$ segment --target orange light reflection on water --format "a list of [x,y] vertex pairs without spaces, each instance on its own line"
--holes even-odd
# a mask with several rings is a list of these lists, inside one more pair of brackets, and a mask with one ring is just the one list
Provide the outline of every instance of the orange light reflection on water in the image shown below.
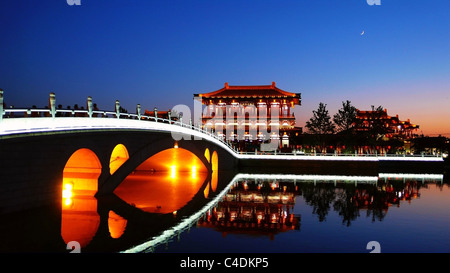
[[[118,197],[144,211],[162,213],[170,213],[174,214],[194,197],[199,191],[206,179],[208,174],[206,167],[193,153],[181,148],[172,148],[161,152],[150,158],[138,167],[133,173],[128,176],[114,192]],[[61,235],[65,242],[77,241],[82,248],[88,245],[97,232],[100,222],[100,218],[97,212],[97,200],[94,196],[97,191],[98,179],[101,172],[101,165],[94,152],[88,149],[80,149],[73,153],[67,162],[63,172],[62,191],[62,212]],[[111,238],[119,238],[124,232],[128,221],[112,211],[109,214],[108,225]],[[111,157],[117,159],[111,162],[115,166],[111,167],[112,174],[123,162],[116,160],[123,157],[124,162],[127,158],[124,149],[118,149],[118,154]],[[205,198],[208,194],[209,185],[204,191]]]
[[112,238],[120,238],[123,234],[126,228],[127,222],[127,220],[122,217],[114,212],[113,211],[109,211],[108,224],[109,232]]
[[191,172],[178,172],[175,179],[170,176],[165,172],[145,173],[137,172],[128,176],[114,192],[120,198],[126,202],[134,205],[138,208],[147,212],[166,213],[173,213],[181,208],[192,199],[195,194],[199,191],[208,174],[203,172],[198,172],[193,179]]
[[206,168],[200,159],[196,155],[185,149],[180,147],[176,148],[170,148],[160,152],[149,158],[136,168],[135,172],[131,174],[119,185],[114,192],[117,196],[126,202],[148,212],[165,213],[172,213],[182,207],[193,198],[194,195],[198,192],[205,181],[208,174]]

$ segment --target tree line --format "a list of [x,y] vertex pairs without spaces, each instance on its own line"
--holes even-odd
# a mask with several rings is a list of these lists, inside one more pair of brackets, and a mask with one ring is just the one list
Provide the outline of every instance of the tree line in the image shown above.
[[389,139],[384,138],[391,128],[386,127],[385,120],[381,119],[384,114],[384,109],[381,105],[377,107],[373,107],[373,111],[368,112],[369,117],[367,122],[364,124],[362,119],[357,118],[357,108],[351,104],[351,101],[347,100],[342,102],[342,107],[332,116],[331,116],[324,103],[320,102],[317,110],[313,110],[313,115],[306,123],[305,127],[308,131],[303,136],[303,144],[309,148],[321,152],[329,152],[331,148],[334,152],[337,148],[340,152],[349,153],[364,150],[364,152],[396,152],[403,149],[404,142],[399,136],[395,136]]

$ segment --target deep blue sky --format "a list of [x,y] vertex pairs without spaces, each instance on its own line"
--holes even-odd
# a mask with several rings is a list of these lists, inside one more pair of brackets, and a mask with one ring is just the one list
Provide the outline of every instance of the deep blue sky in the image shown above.
[[218,90],[226,81],[231,85],[265,85],[275,81],[278,87],[287,91],[302,93],[303,105],[295,109],[298,125],[303,126],[321,101],[326,103],[331,115],[335,113],[343,100],[350,100],[358,109],[370,109],[371,105],[387,107],[389,114],[418,123],[425,134],[450,134],[450,0],[381,0],[380,6],[369,6],[365,0],[296,0],[292,1],[244,0],[185,0],[181,1],[163,0],[81,0],[81,6],[69,6],[65,0],[1,0],[0,5],[0,88],[4,90],[6,103],[17,107],[46,106],[49,92],[56,92],[57,103],[65,106],[74,104],[85,105],[87,96],[91,96],[101,109],[112,110],[116,99],[132,113],[139,102],[145,110],[155,107],[166,110],[178,104],[192,105],[193,94]]

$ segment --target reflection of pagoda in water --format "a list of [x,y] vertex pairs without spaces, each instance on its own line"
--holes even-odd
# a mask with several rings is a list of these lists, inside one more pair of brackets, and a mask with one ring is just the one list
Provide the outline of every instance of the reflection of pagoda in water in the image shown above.
[[356,189],[352,197],[355,206],[359,209],[372,209],[376,206],[377,207],[383,207],[387,211],[388,207],[395,205],[398,207],[400,206],[400,201],[406,201],[409,203],[414,199],[420,197],[419,189],[420,185],[417,181],[413,180],[404,180],[402,184],[398,185],[399,181],[393,180],[386,180],[384,183],[380,182],[377,187],[375,192],[373,193],[365,189]]
[[230,233],[252,235],[256,236],[261,235],[268,235],[272,239],[276,233],[292,230],[299,230],[300,226],[300,216],[293,213],[293,209],[298,188],[291,183],[281,184],[278,182],[267,182],[241,181],[236,184],[222,199],[215,208],[211,209],[207,215],[198,221],[198,227],[207,227],[214,228],[220,231],[224,234]]
[[400,201],[406,201],[411,204],[411,200],[415,199],[420,197],[419,189],[421,188],[422,184],[416,180],[412,179],[406,179],[386,179],[385,184],[381,184],[378,188],[378,190],[385,192],[388,199],[389,205],[393,204],[400,205]]

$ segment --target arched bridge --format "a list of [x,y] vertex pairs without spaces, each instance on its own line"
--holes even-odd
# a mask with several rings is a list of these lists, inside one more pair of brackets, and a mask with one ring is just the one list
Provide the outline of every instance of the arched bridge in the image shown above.
[[[97,196],[111,193],[129,174],[137,169],[144,171],[191,171],[211,173],[218,170],[234,170],[238,162],[233,149],[229,145],[212,134],[190,124],[183,123],[182,119],[175,120],[143,115],[139,113],[134,114],[120,113],[118,102],[115,112],[97,111],[90,107],[85,110],[54,109],[54,95],[51,93],[49,109],[0,109],[0,213],[38,206],[49,200],[60,200],[61,194],[65,190],[63,181],[67,178],[83,175],[83,181],[74,186],[83,191],[94,191]],[[95,185],[85,185],[89,179],[96,181]]]

